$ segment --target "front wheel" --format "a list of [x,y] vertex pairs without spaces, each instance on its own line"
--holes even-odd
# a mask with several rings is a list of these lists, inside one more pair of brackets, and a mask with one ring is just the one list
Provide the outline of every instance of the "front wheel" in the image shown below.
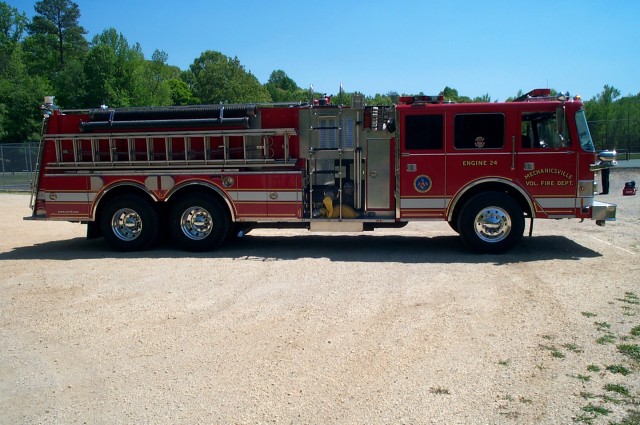
[[138,195],[122,195],[110,201],[103,209],[100,216],[100,224],[103,236],[109,245],[113,248],[120,251],[142,251],[149,248],[158,239],[159,231],[159,213],[150,202]]
[[218,247],[224,242],[230,230],[231,225],[229,216],[219,201],[209,195],[187,195],[177,200],[171,208],[169,220],[171,233],[176,243],[186,250],[196,252],[207,251]]
[[463,207],[459,216],[457,228],[464,242],[477,252],[496,254],[506,252],[518,243],[523,234],[525,221],[522,208],[512,197],[500,192],[490,192],[479,194],[470,199]]

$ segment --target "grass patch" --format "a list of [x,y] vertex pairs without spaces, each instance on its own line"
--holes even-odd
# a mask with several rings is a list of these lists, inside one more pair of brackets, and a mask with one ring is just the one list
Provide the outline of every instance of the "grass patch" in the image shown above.
[[550,352],[553,357],[558,358],[565,358],[565,355],[559,350],[554,346],[545,345],[541,344],[539,347]]
[[599,416],[605,416],[613,412],[601,406],[596,406],[590,403],[588,405],[583,407],[582,410],[586,414],[582,414],[574,418],[573,421],[576,423],[581,423],[592,424],[594,419],[595,419]]
[[596,326],[598,331],[600,331],[604,332],[610,330],[611,326],[609,323],[605,322],[594,322],[594,323]]
[[623,403],[623,400],[618,399],[607,395],[602,395],[604,396],[601,396],[602,401],[606,403],[612,403],[617,405]]
[[[617,307],[617,318],[624,319],[619,323],[630,325],[631,329],[627,332],[622,333],[614,331],[614,325],[618,319],[614,319],[610,322],[596,319],[593,323],[599,333],[596,342],[601,345],[608,344],[613,345],[608,350],[610,355],[614,355],[613,346],[621,354],[629,358],[633,364],[626,367],[620,364],[601,365],[590,364],[586,365],[587,372],[599,374],[607,380],[613,380],[612,375],[607,379],[603,371],[626,377],[634,373],[636,366],[640,365],[640,345],[637,340],[640,336],[640,326],[637,321],[624,318],[624,316],[637,316],[640,311],[640,297],[634,292],[625,292],[623,297],[614,298],[609,304]],[[585,391],[578,394],[584,399],[586,404],[573,418],[573,422],[590,424],[599,423],[606,423],[610,425],[640,425],[640,412],[638,408],[639,404],[636,395],[637,389],[635,385],[628,386],[629,382],[607,383],[602,382],[603,390],[597,394]],[[616,421],[604,419],[613,413],[614,405],[618,405],[617,409],[624,407],[630,408],[625,417]],[[567,343],[561,345],[561,349],[566,352],[582,353],[582,349],[574,344]],[[566,375],[579,379],[585,383],[590,382],[593,375],[585,373],[574,375]],[[553,353],[562,353],[555,347],[561,344],[548,343],[548,346],[539,346]],[[582,315],[588,318],[595,318],[596,314],[583,310]]]
[[628,356],[637,362],[640,362],[640,345],[636,344],[623,344],[617,346],[619,352],[627,356]]
[[628,374],[632,373],[625,367],[621,365],[610,365],[606,367],[606,370],[612,373],[617,374],[621,374],[624,376],[630,375]]
[[625,292],[625,297],[621,299],[616,300],[621,301],[630,304],[636,305],[640,305],[640,299],[635,293],[631,292]]
[[628,389],[622,385],[616,384],[606,384],[604,387],[605,390],[609,392],[614,392],[623,396],[628,397],[630,396],[630,393]]
[[575,377],[578,379],[584,382],[589,382],[591,378],[590,376],[586,375],[579,374]]
[[631,317],[636,316],[636,314],[631,307],[624,305],[626,306],[622,306],[623,314],[622,312],[623,316],[627,316]]
[[611,344],[615,342],[616,340],[616,336],[610,333],[607,333],[607,334],[601,337],[596,339],[596,342],[601,345]]
[[592,399],[596,398],[596,395],[593,395],[595,394],[583,391],[578,394],[585,399]]
[[587,404],[589,405],[583,407],[582,410],[587,413],[593,413],[597,415],[607,415],[613,412],[609,410],[604,407],[600,406],[596,406],[591,404]]
[[569,351],[576,353],[582,353],[582,351],[576,344],[568,343],[567,343],[562,345],[562,347]]

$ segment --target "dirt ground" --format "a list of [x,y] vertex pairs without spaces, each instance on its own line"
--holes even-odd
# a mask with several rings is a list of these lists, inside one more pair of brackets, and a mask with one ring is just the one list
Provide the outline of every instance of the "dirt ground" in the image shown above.
[[550,424],[619,422],[640,410],[640,363],[623,351],[626,345],[636,352],[640,339],[640,196],[621,197],[624,180],[640,180],[639,170],[618,170],[611,174],[611,194],[600,199],[618,204],[618,220],[601,228],[593,222],[537,220],[533,234],[504,256],[478,255],[469,252],[445,222],[412,223],[403,229],[328,236],[301,231],[255,230],[231,246],[210,253],[194,254],[163,247],[145,253],[123,254],[110,251],[102,240],[84,240],[85,227],[80,224],[22,221],[29,213],[29,195],[0,193],[0,423],[5,424],[406,424]]

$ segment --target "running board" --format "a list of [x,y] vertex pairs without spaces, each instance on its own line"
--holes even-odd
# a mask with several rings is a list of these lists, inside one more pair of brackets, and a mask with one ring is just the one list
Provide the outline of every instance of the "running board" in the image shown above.
[[313,232],[363,232],[363,221],[343,221],[333,220],[319,221],[315,220],[310,223],[310,227],[309,230]]

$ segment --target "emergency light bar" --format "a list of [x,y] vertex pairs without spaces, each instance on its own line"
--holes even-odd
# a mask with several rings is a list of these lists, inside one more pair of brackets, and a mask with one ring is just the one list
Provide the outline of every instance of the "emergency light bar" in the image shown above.
[[535,89],[513,100],[513,102],[521,102],[533,99],[548,98],[549,98],[551,94],[551,90],[547,88],[542,88],[544,89]]
[[420,95],[422,96],[399,96],[399,103],[409,105],[414,104],[418,105],[419,104],[428,104],[426,103],[435,104],[444,103],[444,95],[430,96]]

